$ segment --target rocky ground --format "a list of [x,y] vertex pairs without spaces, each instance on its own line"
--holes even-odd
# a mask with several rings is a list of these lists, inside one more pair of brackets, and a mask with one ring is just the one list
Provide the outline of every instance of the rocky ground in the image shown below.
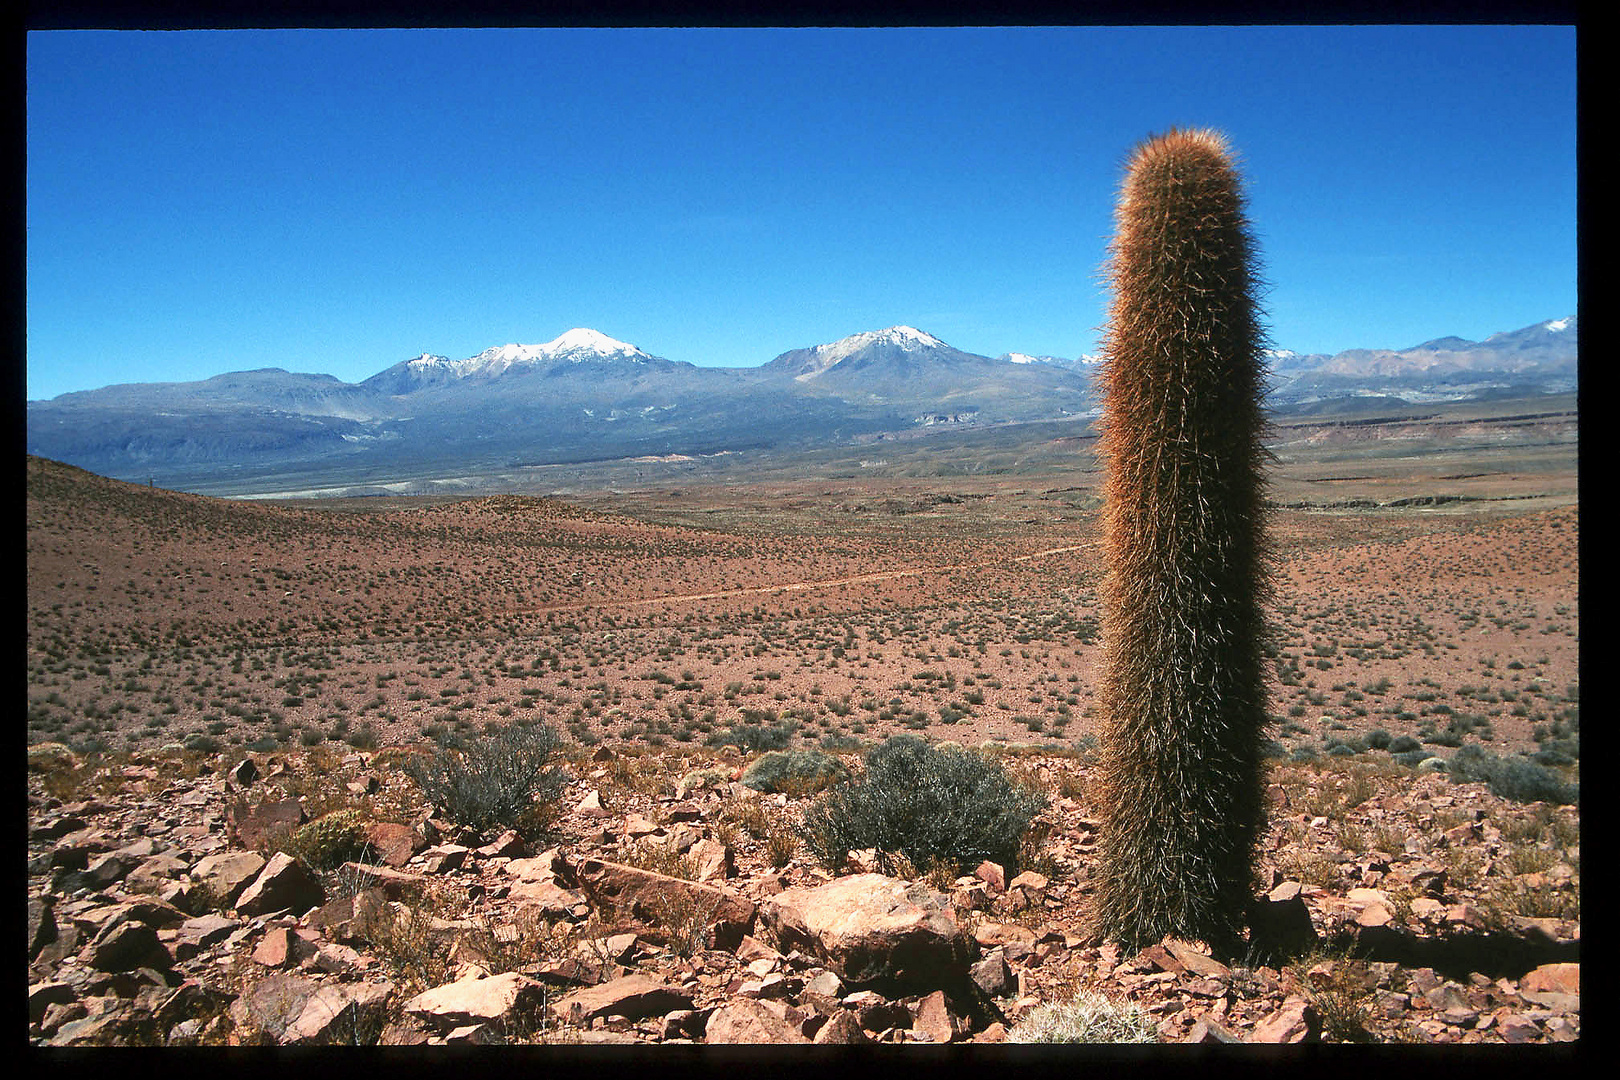
[[[813,795],[762,794],[740,783],[746,757],[733,747],[676,753],[607,745],[570,751],[558,814],[536,838],[468,834],[435,817],[403,767],[411,749],[128,753],[79,762],[64,750],[31,749],[28,802],[29,1042],[44,1046],[590,1043],[987,1043],[1022,1039],[1037,1007],[1091,993],[1139,1009],[1157,1042],[1564,1043],[1580,1038],[1579,809],[1503,800],[1485,788],[1374,758],[1276,763],[1269,782],[1271,825],[1262,854],[1250,956],[1213,958],[1200,943],[1168,940],[1131,956],[1087,938],[1085,917],[1100,810],[1088,801],[1091,762],[1082,754],[1001,753],[1009,771],[1050,798],[1016,868],[984,863],[965,876],[888,866],[861,852],[836,876],[813,860],[791,830]],[[364,852],[334,852],[306,822],[344,821],[365,831]]]

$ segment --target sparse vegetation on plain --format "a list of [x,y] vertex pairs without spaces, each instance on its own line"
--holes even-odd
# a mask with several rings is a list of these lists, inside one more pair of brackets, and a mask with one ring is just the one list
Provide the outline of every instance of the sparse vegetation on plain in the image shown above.
[[[560,850],[748,886],[805,886],[831,876],[799,831],[821,780],[759,794],[740,781],[772,748],[724,739],[734,728],[787,733],[778,754],[820,750],[861,778],[863,756],[897,734],[997,761],[1013,785],[1048,797],[1004,869],[1024,883],[998,895],[945,859],[894,855],[894,870],[951,893],[974,926],[1035,935],[1033,952],[1007,945],[1018,986],[1045,1004],[1089,987],[1144,1004],[1169,1042],[1212,1002],[1228,1002],[1230,1026],[1246,1032],[1292,972],[1234,969],[1226,995],[1075,942],[1074,930],[1096,880],[1099,628],[1096,469],[1087,441],[1031,442],[1034,430],[885,446],[881,473],[819,456],[795,473],[717,488],[674,477],[609,494],[233,503],[115,483],[45,461],[28,462],[27,698],[30,822],[138,816],[144,833],[114,843],[217,835],[239,762],[257,764],[252,795],[300,800],[307,820],[247,847],[300,855],[336,901],[368,900],[324,935],[379,962],[363,978],[393,980],[398,1000],[476,966],[493,974],[598,964],[614,929],[577,906],[531,920],[514,917],[501,857],[386,897],[348,860],[355,825],[432,834],[411,873],[470,840],[409,774],[407,762],[454,761],[505,731],[550,727],[562,795],[535,789],[526,804],[561,811],[566,840],[544,829],[528,851]],[[1579,595],[1573,453],[1535,424],[1512,429],[1537,446],[1502,440],[1503,425],[1437,427],[1420,437],[1385,441],[1381,425],[1289,424],[1277,441],[1275,638],[1264,653],[1271,716],[1258,889],[1301,882],[1314,917],[1345,926],[1349,890],[1377,888],[1402,928],[1440,943],[1579,925],[1579,803],[1506,799],[1466,771],[1478,751],[1543,768],[1573,787],[1579,774]],[[1331,1029],[1346,1037],[1500,1040],[1504,1021],[1412,1034],[1422,999],[1405,970],[1369,961]],[[744,973],[694,909],[645,912],[656,924],[619,969],[697,975],[723,989]],[[232,1024],[216,983],[234,993],[265,977],[250,934],[197,1000],[174,1006],[171,1042],[261,1038]],[[30,883],[62,892],[56,923],[86,949],[81,905],[99,903],[102,853],[53,856],[30,839]],[[229,887],[182,880],[172,902],[195,919],[231,911]],[[581,1033],[546,1017],[508,1037],[539,1040]],[[1438,487],[1471,499],[1425,506],[1387,504]],[[572,813],[593,792],[607,817]],[[1539,1042],[1571,1030],[1538,1018]]]

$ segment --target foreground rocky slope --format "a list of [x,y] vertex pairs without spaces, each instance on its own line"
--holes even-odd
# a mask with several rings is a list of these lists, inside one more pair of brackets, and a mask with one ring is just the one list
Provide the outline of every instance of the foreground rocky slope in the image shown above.
[[1006,754],[1008,771],[1051,797],[1015,868],[987,864],[960,878],[903,867],[890,877],[864,852],[836,878],[806,855],[790,831],[810,799],[760,793],[739,783],[746,760],[734,747],[683,755],[604,747],[574,754],[556,818],[540,839],[470,835],[434,818],[402,765],[416,750],[211,755],[172,750],[86,762],[38,745],[30,750],[28,859],[29,1041],[50,1046],[276,1044],[994,1042],[1025,1038],[1040,1006],[1098,992],[1133,1015],[1142,1036],[1165,1042],[1568,1042],[1580,1037],[1579,810],[1504,801],[1479,785],[1368,761],[1277,764],[1268,790],[1270,815],[1250,956],[1213,958],[1197,943],[1166,941],[1133,956],[1087,939],[1085,917],[1098,810],[1087,802],[1090,763],[1081,755]]

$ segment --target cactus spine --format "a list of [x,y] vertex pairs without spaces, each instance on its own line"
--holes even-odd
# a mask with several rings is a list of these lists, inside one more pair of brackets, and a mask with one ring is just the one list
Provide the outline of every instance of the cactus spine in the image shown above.
[[1241,939],[1257,840],[1264,823],[1262,744],[1266,722],[1262,643],[1265,572],[1262,332],[1255,303],[1259,284],[1239,176],[1224,136],[1208,130],[1173,130],[1139,144],[1129,160],[1116,211],[1117,228],[1107,269],[1114,294],[1103,343],[1104,414],[1099,449],[1108,469],[1104,487],[1104,547],[1101,789],[1106,809],[1099,839],[1100,870],[1095,913],[1100,936],[1137,948],[1171,935],[1230,949]]

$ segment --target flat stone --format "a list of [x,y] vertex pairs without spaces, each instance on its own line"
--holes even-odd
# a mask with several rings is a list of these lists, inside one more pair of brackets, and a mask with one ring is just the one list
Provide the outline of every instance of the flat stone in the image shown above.
[[692,918],[701,918],[712,930],[714,949],[732,950],[753,929],[756,913],[754,904],[731,890],[593,858],[583,858],[569,870],[574,882],[607,917],[627,918],[654,929],[665,925],[677,908],[690,908]]
[[581,891],[564,888],[553,880],[538,881],[520,881],[510,886],[507,896],[508,900],[537,911],[541,914],[550,917],[573,917],[588,913],[589,905],[585,896]]
[[481,977],[474,974],[424,992],[405,1002],[402,1008],[405,1013],[443,1029],[482,1023],[503,1023],[520,1010],[537,1006],[544,996],[544,984],[517,972]]
[[640,974],[631,974],[598,985],[578,990],[551,1004],[551,1011],[559,1019],[572,1024],[585,1024],[598,1017],[618,1015],[634,1020],[654,1016],[661,1016],[677,1009],[690,1009],[693,1005],[693,991],[667,984]]
[[510,859],[521,857],[526,854],[526,846],[516,831],[508,829],[491,842],[476,849],[476,854],[485,859],[504,858]]
[[784,947],[801,948],[821,958],[845,980],[856,984],[882,980],[934,989],[965,976],[979,949],[976,941],[952,915],[948,897],[923,883],[914,884],[879,874],[857,874],[815,887],[787,889],[767,899],[761,914]]
[[734,856],[730,847],[714,839],[700,838],[691,845],[686,852],[696,865],[695,879],[701,882],[713,882],[727,880],[735,876]]
[[179,878],[189,870],[190,864],[183,858],[167,853],[160,853],[150,856],[138,864],[124,878],[123,887],[130,892],[155,892]]
[[1181,966],[1183,970],[1202,977],[1212,979],[1230,979],[1231,971],[1227,966],[1187,942],[1168,937],[1162,944]]
[[277,972],[253,984],[231,1004],[229,1012],[236,1029],[249,1034],[260,1033],[279,1043],[286,1030],[299,1019],[308,1000],[319,988],[319,984],[309,979]]
[[232,905],[240,894],[262,871],[266,864],[266,858],[254,851],[229,851],[202,857],[190,870],[190,876],[194,882],[204,886],[226,905]]
[[1239,1035],[1217,1022],[1206,1017],[1201,1017],[1194,1025],[1185,1038],[1184,1042],[1205,1044],[1214,1043],[1239,1043],[1243,1041]]
[[1519,984],[1520,993],[1553,993],[1571,995],[1580,995],[1580,963],[1553,963],[1539,966],[1524,975]]
[[310,994],[296,1018],[282,1033],[279,1043],[291,1046],[355,1045],[371,1044],[380,1034],[386,1018],[386,1003],[394,988],[392,983],[385,981],[376,983],[325,983]]
[[729,1002],[717,1008],[710,1016],[704,1032],[705,1041],[710,1044],[790,1044],[811,1042],[798,1028],[784,1017],[771,1010],[762,1002],[741,999]]

